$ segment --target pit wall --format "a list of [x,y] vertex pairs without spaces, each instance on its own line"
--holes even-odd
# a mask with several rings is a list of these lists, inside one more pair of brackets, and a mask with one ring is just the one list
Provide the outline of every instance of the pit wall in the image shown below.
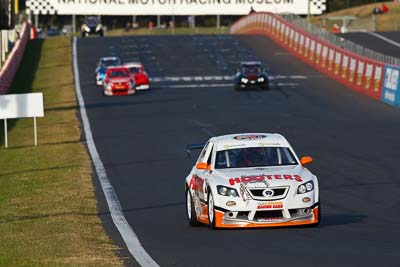
[[0,71],[0,95],[6,94],[9,90],[22,60],[25,49],[30,37],[30,27],[28,23],[24,23],[21,30],[20,35],[20,39],[17,40],[11,52],[8,56],[5,62]]
[[281,17],[272,13],[261,13],[253,13],[238,20],[230,29],[230,34],[258,34],[265,35],[273,40],[279,45],[304,62],[335,80],[356,91],[377,100],[380,100],[391,105],[400,106],[400,100],[399,75],[400,69],[394,66],[386,65],[382,62],[375,61],[358,55],[331,44],[297,27]]

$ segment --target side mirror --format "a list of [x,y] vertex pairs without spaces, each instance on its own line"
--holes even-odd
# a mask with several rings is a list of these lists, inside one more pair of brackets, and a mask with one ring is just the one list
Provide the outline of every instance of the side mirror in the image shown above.
[[300,160],[300,163],[303,165],[309,164],[313,162],[313,161],[312,157],[306,156],[304,158],[303,156]]
[[200,170],[210,170],[210,165],[209,165],[206,163],[197,163],[196,168]]

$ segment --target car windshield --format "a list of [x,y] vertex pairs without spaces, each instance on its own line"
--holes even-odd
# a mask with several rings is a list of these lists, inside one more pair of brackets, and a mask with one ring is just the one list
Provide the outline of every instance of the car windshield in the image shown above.
[[92,27],[97,26],[98,22],[99,22],[97,18],[95,17],[88,17],[85,19],[85,23],[90,27]]
[[119,66],[120,64],[118,60],[104,60],[101,62],[101,66],[104,68],[105,68],[112,66]]
[[131,67],[129,68],[130,72],[134,74],[135,73],[141,73],[141,68],[139,67]]
[[262,70],[261,66],[259,65],[243,65],[241,69],[242,73],[260,73]]
[[289,148],[285,147],[251,147],[247,148],[243,148],[223,150],[217,152],[216,157],[215,169],[232,168],[244,168],[251,167],[274,166],[295,165],[298,163]]
[[108,74],[108,76],[113,78],[124,77],[129,77],[129,73],[127,71],[121,70],[117,70],[113,71],[110,71]]

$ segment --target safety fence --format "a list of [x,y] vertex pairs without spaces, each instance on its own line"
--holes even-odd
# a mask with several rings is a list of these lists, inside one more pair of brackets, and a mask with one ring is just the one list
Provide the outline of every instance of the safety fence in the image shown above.
[[279,45],[304,62],[337,81],[358,92],[394,105],[400,105],[399,80],[399,68],[362,56],[326,41],[295,25],[282,17],[272,13],[266,13],[253,13],[242,18],[233,25],[229,31],[233,34],[261,34],[265,35],[273,40]]
[[304,30],[312,34],[320,39],[324,40],[336,46],[359,55],[376,61],[383,62],[387,64],[396,65],[400,66],[400,59],[395,57],[389,56],[379,52],[377,52],[363,46],[346,39],[338,35],[324,29],[315,25],[308,23],[308,21],[294,14],[286,14],[281,16],[289,22],[290,22],[299,28]]
[[16,42],[5,63],[2,67],[0,71],[0,95],[7,93],[10,88],[22,60],[25,49],[28,42],[30,38],[30,25],[27,23],[23,23],[22,29],[20,33],[20,38]]

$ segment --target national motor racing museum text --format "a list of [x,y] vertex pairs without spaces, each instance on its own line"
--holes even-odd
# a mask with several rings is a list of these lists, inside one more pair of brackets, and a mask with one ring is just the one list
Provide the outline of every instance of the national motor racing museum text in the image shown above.
[[58,0],[58,4],[102,4],[117,5],[136,4],[140,4],[144,5],[151,4],[159,4],[163,5],[170,4],[195,4],[193,5],[200,4],[293,4],[294,0]]

